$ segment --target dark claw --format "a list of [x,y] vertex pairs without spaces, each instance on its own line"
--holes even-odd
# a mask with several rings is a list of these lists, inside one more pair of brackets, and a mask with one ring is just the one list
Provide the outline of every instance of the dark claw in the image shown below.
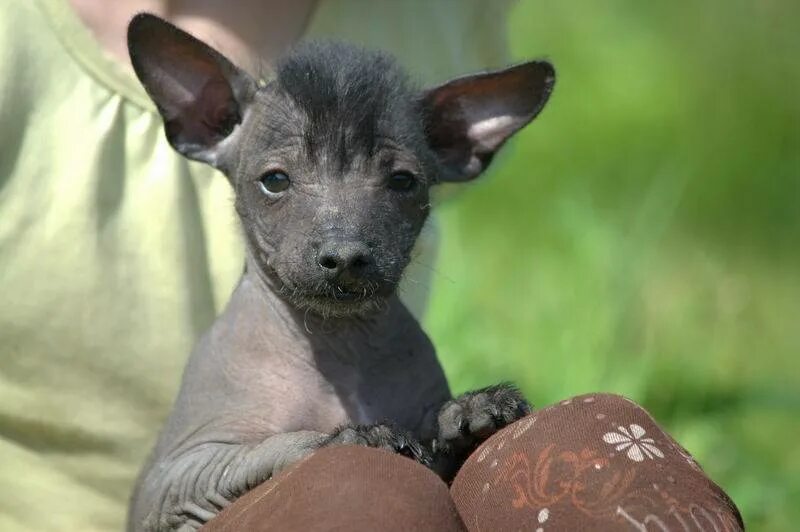
[[469,425],[466,420],[462,417],[460,417],[459,420],[458,425],[458,429],[459,433],[464,435],[465,436],[469,436],[470,434],[470,430]]

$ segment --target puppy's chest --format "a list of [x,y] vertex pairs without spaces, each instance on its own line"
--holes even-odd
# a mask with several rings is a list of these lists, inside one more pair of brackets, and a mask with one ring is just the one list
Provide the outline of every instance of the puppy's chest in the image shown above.
[[308,429],[328,432],[343,423],[370,424],[389,420],[408,429],[416,427],[424,413],[425,405],[420,399],[420,386],[425,383],[424,375],[412,365],[397,364],[395,359],[384,360],[379,363],[364,365],[353,364],[333,358],[320,360],[316,366],[285,368],[281,380],[291,392],[283,397],[281,408],[272,412],[280,419],[271,420],[287,429],[298,430]]

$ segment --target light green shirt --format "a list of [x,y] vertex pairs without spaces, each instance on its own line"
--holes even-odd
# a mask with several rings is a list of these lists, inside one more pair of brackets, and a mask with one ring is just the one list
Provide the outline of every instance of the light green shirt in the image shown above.
[[[222,308],[243,268],[242,248],[228,183],[208,167],[182,159],[173,152],[163,136],[162,123],[143,90],[125,68],[106,57],[63,0],[0,0],[0,530],[120,530],[123,526],[128,496],[136,475],[174,398],[184,362],[195,341]],[[323,0],[307,31],[311,36],[333,36],[392,51],[422,82],[442,81],[456,74],[505,63],[505,13],[509,3],[456,0],[375,1]],[[411,303],[424,299],[412,290]]]

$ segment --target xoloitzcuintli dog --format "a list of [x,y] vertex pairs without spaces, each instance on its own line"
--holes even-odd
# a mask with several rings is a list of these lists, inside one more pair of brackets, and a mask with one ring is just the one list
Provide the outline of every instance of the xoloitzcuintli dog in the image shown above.
[[207,45],[156,16],[141,13],[129,25],[128,42],[133,68],[164,119],[167,140],[183,156],[210,164],[229,176],[246,243],[245,271],[224,311],[201,339],[188,360],[177,400],[134,492],[129,519],[130,530],[194,530],[213,517],[230,502],[299,459],[324,446],[354,444],[386,448],[425,463],[448,479],[481,440],[530,411],[524,397],[510,385],[498,385],[453,398],[429,339],[395,293],[430,208],[429,189],[439,183],[471,180],[483,172],[503,143],[540,113],[554,85],[554,70],[548,62],[532,61],[502,70],[462,77],[428,90],[417,90],[389,55],[338,43],[301,44],[279,61],[269,82],[257,81]]

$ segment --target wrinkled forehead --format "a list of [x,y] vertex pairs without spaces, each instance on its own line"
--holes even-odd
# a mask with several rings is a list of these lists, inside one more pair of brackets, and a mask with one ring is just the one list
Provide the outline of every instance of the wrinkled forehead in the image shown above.
[[360,106],[355,102],[343,102],[319,108],[309,108],[302,106],[278,87],[269,86],[260,91],[254,103],[254,112],[249,115],[244,130],[243,162],[261,164],[272,158],[305,165],[312,164],[340,170],[361,166],[368,162],[374,166],[387,165],[398,162],[419,167],[408,170],[421,171],[425,161],[420,149],[424,145],[422,123],[412,102],[406,101]]

